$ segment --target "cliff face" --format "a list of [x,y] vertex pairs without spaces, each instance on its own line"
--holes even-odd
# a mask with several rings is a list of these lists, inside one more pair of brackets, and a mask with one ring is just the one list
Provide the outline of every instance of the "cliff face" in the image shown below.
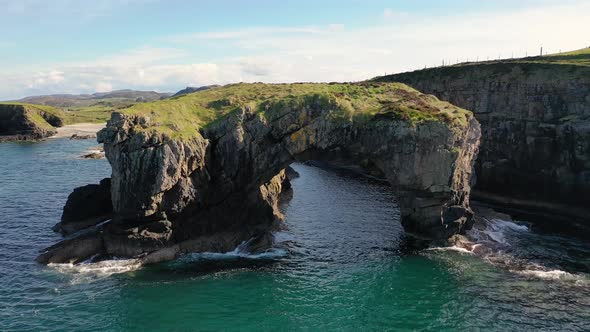
[[0,141],[15,140],[36,140],[45,138],[54,135],[56,132],[54,127],[58,127],[63,125],[63,120],[52,112],[48,111],[33,105],[11,104],[4,104],[0,103]]
[[555,63],[516,63],[499,63],[445,67],[377,78],[382,81],[398,81],[406,83],[425,93],[433,94],[443,100],[473,111],[482,127],[482,135],[480,152],[476,165],[477,183],[475,188],[481,196],[518,206],[527,205],[531,207],[552,209],[567,206],[561,209],[560,213],[583,219],[590,219],[590,100],[590,67]]
[[[126,114],[114,113],[106,128],[98,134],[99,141],[104,143],[106,155],[112,166],[111,193],[114,219],[97,234],[104,245],[98,250],[121,257],[132,257],[144,254],[143,263],[171,259],[186,251],[229,251],[241,242],[253,237],[264,239],[276,220],[282,217],[276,206],[279,194],[287,183],[284,170],[294,160],[343,158],[353,163],[375,165],[399,193],[404,225],[407,230],[435,238],[445,238],[469,227],[472,214],[469,204],[470,180],[474,160],[478,149],[480,129],[472,114],[412,90],[394,85],[378,85],[374,87],[388,98],[382,111],[371,114],[352,114],[343,105],[344,101],[326,92],[297,97],[287,96],[268,100],[258,105],[242,100],[231,113],[183,137],[173,137],[165,131],[157,129],[165,118],[130,111]],[[65,255],[61,249],[71,244],[67,243],[51,249],[40,257],[40,262],[75,261],[81,257]],[[188,98],[219,97],[224,88],[216,88],[183,97]],[[259,85],[260,91],[292,92],[290,86]],[[409,105],[420,107],[425,114],[455,114],[456,118],[449,116],[420,118]],[[207,101],[207,105],[226,104],[225,99]],[[373,99],[373,92],[367,88],[366,95]],[[94,246],[98,241],[82,239]],[[412,113],[415,121],[403,116]],[[311,85],[315,89],[326,85]]]

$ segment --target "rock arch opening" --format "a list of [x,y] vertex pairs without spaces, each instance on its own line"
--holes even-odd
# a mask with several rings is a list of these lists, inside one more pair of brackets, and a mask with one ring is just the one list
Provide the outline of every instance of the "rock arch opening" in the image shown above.
[[324,162],[311,161],[302,163],[297,162],[290,165],[298,174],[290,180],[291,188],[284,191],[279,202],[279,209],[283,216],[283,220],[277,224],[278,228],[273,234],[274,241],[271,251],[285,249],[297,253],[303,252],[314,259],[326,259],[344,264],[350,263],[351,259],[360,259],[380,256],[386,253],[398,252],[410,243],[401,224],[401,214],[394,191],[388,183],[378,178],[359,173],[360,170],[344,164],[328,164]]
[[[402,214],[402,219],[405,229],[432,238],[444,238],[461,231],[468,225],[471,215],[468,201],[470,176],[479,137],[479,125],[473,120],[469,125],[469,129],[457,136],[442,123],[430,122],[415,126],[386,117],[377,117],[370,121],[360,124],[335,121],[329,117],[329,109],[314,104],[301,108],[286,108],[269,118],[259,117],[248,109],[243,109],[230,120],[229,130],[221,130],[215,126],[204,132],[204,137],[212,142],[209,158],[213,163],[208,169],[218,171],[213,177],[216,188],[224,188],[228,198],[233,195],[240,204],[222,210],[250,211],[249,207],[261,205],[252,200],[259,188],[274,184],[273,179],[292,162],[309,160],[344,161],[349,164],[370,167],[384,176],[397,193]],[[269,201],[260,195],[258,201]]]

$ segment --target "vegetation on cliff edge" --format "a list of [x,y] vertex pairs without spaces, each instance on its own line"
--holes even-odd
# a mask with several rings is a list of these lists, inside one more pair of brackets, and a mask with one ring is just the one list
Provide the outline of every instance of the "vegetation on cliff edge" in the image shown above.
[[474,71],[481,71],[492,75],[513,73],[515,75],[521,76],[540,75],[541,78],[554,79],[567,75],[570,77],[572,72],[579,73],[579,77],[587,77],[590,73],[590,48],[585,48],[576,51],[540,56],[534,56],[522,58],[474,62],[466,62],[448,66],[430,68],[401,73],[377,77],[370,80],[376,82],[395,82],[400,81],[407,82],[413,80],[417,80],[426,81],[435,77],[439,77],[443,76],[453,80],[464,76]]
[[124,114],[141,116],[149,119],[149,125],[145,130],[158,132],[171,137],[190,137],[197,133],[200,128],[206,127],[222,119],[229,114],[243,108],[249,108],[260,115],[271,119],[274,113],[285,108],[308,107],[319,107],[330,110],[335,120],[358,121],[367,121],[378,115],[385,115],[389,118],[414,124],[429,121],[442,121],[453,127],[463,127],[469,117],[470,112],[441,101],[432,96],[423,94],[403,84],[397,83],[363,83],[306,83],[284,84],[243,83],[233,84],[159,101],[138,104],[120,111]]
[[25,113],[26,118],[31,122],[35,124],[38,128],[49,130],[55,128],[47,120],[48,116],[56,118],[60,120],[65,123],[66,116],[63,111],[50,106],[36,105],[14,102],[0,102],[0,112],[4,112],[6,110],[1,107],[3,105],[16,106],[20,106],[24,107]]

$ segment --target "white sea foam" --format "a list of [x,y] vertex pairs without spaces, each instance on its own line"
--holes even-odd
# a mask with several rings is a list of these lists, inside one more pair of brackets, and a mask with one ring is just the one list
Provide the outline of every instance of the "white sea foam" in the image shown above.
[[477,225],[467,233],[467,237],[466,241],[461,241],[452,246],[444,247],[434,247],[425,249],[429,251],[450,251],[474,255],[481,258],[490,263],[500,267],[504,267],[511,272],[529,278],[548,280],[554,280],[572,282],[576,285],[588,285],[590,281],[585,275],[571,273],[556,269],[549,269],[543,266],[514,256],[511,252],[518,249],[516,243],[510,241],[521,233],[525,233],[530,231],[528,226],[515,222],[497,219],[486,220],[483,224]]
[[455,245],[454,246],[444,247],[434,247],[428,248],[425,250],[430,251],[454,251],[467,254],[473,254],[473,251],[469,250],[466,248]]
[[492,219],[486,221],[485,225],[477,225],[480,227],[475,227],[467,233],[469,237],[475,241],[482,242],[494,242],[501,245],[509,246],[511,245],[506,237],[507,235],[517,233],[529,231],[529,227],[525,225],[516,223],[511,221],[507,221],[498,219]]
[[524,276],[528,276],[535,277],[541,279],[549,279],[553,280],[571,278],[575,276],[565,271],[559,270],[552,270],[548,271],[538,270],[512,270],[510,271]]
[[224,253],[207,252],[199,253],[194,253],[188,255],[193,258],[198,258],[210,260],[223,260],[240,258],[251,259],[255,260],[258,259],[274,259],[278,258],[285,257],[287,254],[286,250],[282,249],[273,248],[260,253],[253,254],[246,252],[240,252],[235,250],[230,252]]
[[[95,278],[107,277],[111,275],[129,272],[136,270],[142,267],[140,259],[113,259],[96,262],[92,262],[93,257],[79,264],[65,263],[50,263],[48,266],[61,273],[78,276],[72,281],[75,283]],[[176,260],[176,262],[183,263],[204,260],[228,260],[240,258],[256,260],[270,260],[287,256],[287,251],[279,248],[271,248],[263,252],[255,253],[249,253],[249,244],[255,239],[251,239],[240,244],[232,251],[223,253],[213,252],[191,253],[184,256]]]
[[253,238],[243,242],[233,250],[225,253],[215,252],[211,252],[189,253],[175,260],[176,263],[181,263],[196,262],[206,260],[211,260],[215,261],[239,259],[264,260],[271,260],[281,258],[287,256],[287,250],[273,247],[262,252],[252,253],[249,250],[250,243],[255,240]]
[[223,260],[240,258],[251,259],[274,259],[283,257],[287,255],[287,251],[283,249],[277,248],[271,248],[265,251],[257,253],[251,253],[249,250],[250,243],[255,239],[253,238],[243,242],[239,245],[232,251],[223,253],[213,252],[192,253],[185,256],[184,259],[195,260],[203,259],[208,260]]
[[85,274],[92,274],[105,276],[109,276],[113,274],[123,273],[135,270],[141,267],[141,262],[136,259],[115,259],[111,260],[106,260],[92,263],[90,262],[84,262],[77,264],[65,263],[63,264],[51,263],[47,265],[62,273]]
[[545,280],[557,280],[564,281],[573,282],[577,285],[588,285],[590,282],[586,276],[578,274],[573,274],[565,271],[554,269],[556,270],[548,270],[528,269],[523,270],[512,270],[511,272],[527,277]]
[[499,219],[492,219],[491,227],[495,228],[496,229],[507,229],[520,232],[527,231],[529,231],[529,227],[526,225],[521,224],[510,221],[507,221]]
[[53,263],[48,264],[48,266],[58,272],[72,276],[70,283],[75,284],[86,283],[105,278],[115,274],[120,274],[138,270],[142,265],[138,259],[113,259],[93,263],[89,262],[83,262],[78,264],[64,263],[63,264]]

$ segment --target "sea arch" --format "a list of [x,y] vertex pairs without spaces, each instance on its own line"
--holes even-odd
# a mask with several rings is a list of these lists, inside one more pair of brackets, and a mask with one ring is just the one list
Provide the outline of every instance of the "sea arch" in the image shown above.
[[[445,238],[469,228],[472,214],[469,204],[470,182],[474,160],[478,150],[480,126],[471,113],[406,88],[401,91],[399,85],[378,86],[383,99],[377,99],[382,108],[375,112],[360,113],[348,104],[349,98],[326,92],[284,96],[255,104],[241,101],[233,111],[183,136],[160,130],[164,104],[148,114],[130,111],[113,114],[106,128],[98,134],[112,168],[110,191],[114,218],[99,234],[102,240],[99,250],[110,255],[133,257],[147,255],[146,262],[166,260],[188,251],[228,251],[244,240],[265,232],[280,215],[277,208],[278,196],[286,183],[284,169],[294,161],[317,160],[343,160],[350,164],[372,167],[382,173],[397,193],[404,229],[431,238]],[[207,102],[214,108],[232,103],[226,98]],[[368,89],[366,101],[377,93]],[[261,85],[269,90],[277,87],[272,85]],[[174,122],[171,128],[182,131]],[[461,115],[454,118],[447,115],[451,113]]]

